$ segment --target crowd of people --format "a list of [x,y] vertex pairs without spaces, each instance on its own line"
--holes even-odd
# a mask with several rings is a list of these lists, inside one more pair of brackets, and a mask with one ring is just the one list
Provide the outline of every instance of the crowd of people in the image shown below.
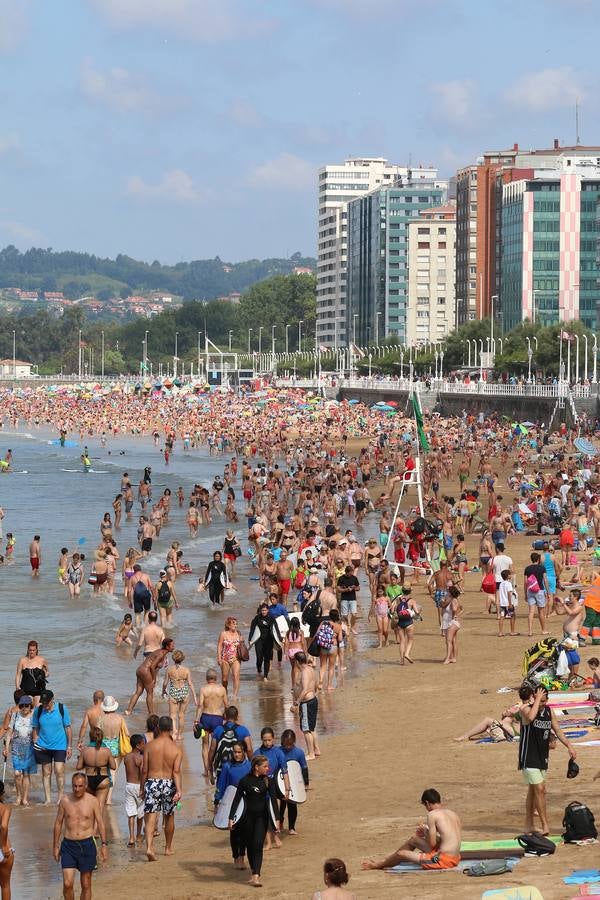
[[[286,815],[289,835],[297,836],[298,808],[288,767],[298,764],[304,789],[311,785],[309,769],[326,750],[318,743],[319,699],[344,686],[349,659],[362,649],[396,643],[399,665],[413,665],[423,616],[437,620],[441,633],[440,664],[458,664],[466,579],[480,578],[485,611],[495,619],[498,636],[518,636],[520,575],[528,635],[547,635],[550,617],[560,615],[561,633],[576,644],[569,651],[570,676],[578,677],[578,646],[600,642],[600,579],[593,581],[600,529],[600,470],[573,450],[574,431],[551,435],[540,426],[521,429],[502,419],[470,416],[427,422],[430,450],[418,460],[415,425],[399,411],[393,419],[347,401],[310,403],[296,390],[259,398],[215,394],[208,398],[105,395],[91,405],[81,397],[33,392],[5,403],[4,427],[50,427],[83,440],[98,436],[106,449],[116,435],[152,435],[157,452],[188,453],[204,449],[223,461],[223,471],[207,485],[153,492],[151,465],[136,477],[124,471],[110,512],[102,515],[94,557],[64,547],[58,561],[58,578],[73,601],[89,586],[93,593],[120,596],[124,615],[114,643],[131,654],[133,691],[124,705],[102,691],[104,672],[80,726],[75,746],[71,712],[47,687],[50,667],[34,635],[16,665],[14,697],[2,724],[5,758],[11,762],[16,806],[29,807],[36,768],[41,767],[44,804],[52,804],[52,775],[59,805],[54,832],[54,854],[63,867],[65,897],[71,896],[76,872],[88,897],[97,858],[107,859],[105,812],[115,788],[128,816],[128,847],[144,841],[147,861],[157,861],[156,840],[161,814],[166,856],[174,854],[175,813],[185,799],[182,771],[184,737],[191,726],[202,747],[203,776],[214,785],[215,815],[224,801],[234,868],[250,868],[249,885],[260,886],[264,849],[280,845]],[[179,537],[195,538],[218,523],[223,535],[198,581],[198,600],[218,611],[230,599],[237,612],[222,617],[214,638],[214,663],[195,686],[194,664],[177,645],[180,578],[188,569]],[[547,768],[547,741],[551,732],[575,755],[539,690],[523,687],[519,703],[459,736],[462,742],[491,731],[510,739],[532,734],[519,762],[528,783],[526,826],[533,830],[533,810],[546,830],[542,774]],[[397,852],[379,861],[365,860],[364,869],[387,868],[406,860],[430,869],[456,866],[460,856],[460,819],[442,805],[439,791],[429,787],[421,797],[429,819]],[[250,731],[240,720],[239,699],[243,675],[254,667],[257,685],[276,682],[297,722],[277,739],[271,723],[265,723],[255,750]],[[322,898],[350,896],[343,887],[349,877],[344,862],[335,857],[325,862]],[[0,801],[0,885],[10,882],[9,806]],[[44,578],[43,534],[34,534],[29,545],[29,568],[35,591]],[[531,563],[517,573],[509,549],[519,535],[530,536]],[[137,516],[139,507],[138,546],[118,548],[121,523]],[[244,601],[248,576],[256,578],[260,598],[254,611]],[[159,546],[166,559],[156,578],[148,569],[147,558]],[[128,727],[143,696],[147,715],[145,730]],[[479,554],[469,561],[468,550],[478,540]],[[122,789],[117,785],[121,764],[126,774]],[[193,722],[185,721],[192,700]],[[65,773],[73,758],[74,774]]]

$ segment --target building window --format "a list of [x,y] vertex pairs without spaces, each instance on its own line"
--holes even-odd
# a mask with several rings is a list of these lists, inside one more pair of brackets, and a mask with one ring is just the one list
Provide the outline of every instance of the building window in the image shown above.
[[429,235],[430,233],[430,228],[420,227],[418,229],[418,234],[421,235]]
[[418,241],[418,249],[428,249],[430,246],[429,242],[422,241]]
[[446,249],[446,242],[439,241],[438,248],[441,249]]

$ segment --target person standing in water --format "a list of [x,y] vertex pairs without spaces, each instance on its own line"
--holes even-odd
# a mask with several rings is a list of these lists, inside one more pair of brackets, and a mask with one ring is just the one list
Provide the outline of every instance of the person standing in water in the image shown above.
[[14,851],[10,844],[9,835],[9,825],[12,809],[5,801],[5,789],[4,782],[0,780],[0,857],[0,884],[2,900],[10,900],[11,894],[10,882],[12,870],[14,862]]

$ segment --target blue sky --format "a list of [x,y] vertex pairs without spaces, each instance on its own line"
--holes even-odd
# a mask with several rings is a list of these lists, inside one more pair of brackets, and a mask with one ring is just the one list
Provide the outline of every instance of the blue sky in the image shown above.
[[550,146],[553,138],[574,143],[574,104],[580,97],[582,142],[600,144],[600,66],[597,45],[597,0],[506,0],[501,4],[468,0],[113,0],[0,0],[0,243],[82,250],[111,256],[121,252],[138,258],[168,262],[219,255],[228,260],[315,252],[316,168],[352,155],[386,156],[390,161],[437,164],[445,176],[496,146]]

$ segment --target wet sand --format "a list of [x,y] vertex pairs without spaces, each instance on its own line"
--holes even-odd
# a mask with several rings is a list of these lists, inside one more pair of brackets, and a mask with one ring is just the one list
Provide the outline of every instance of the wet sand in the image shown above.
[[[530,553],[532,537],[509,537],[507,552],[513,557],[521,602],[517,623],[521,636],[498,639],[495,616],[486,615],[480,572],[467,574],[458,665],[441,666],[445,648],[437,626],[437,613],[422,584],[412,594],[423,603],[424,621],[417,626],[413,666],[400,667],[396,645],[361,653],[359,671],[330,696],[320,697],[320,718],[326,715],[345,726],[343,734],[327,736],[322,742],[323,757],[310,764],[311,786],[306,804],[300,809],[297,838],[283,834],[283,849],[265,853],[261,895],[267,898],[303,898],[322,887],[322,861],[329,855],[343,858],[352,877],[349,886],[359,898],[392,898],[422,896],[432,900],[480,898],[484,890],[520,885],[537,885],[546,900],[568,900],[577,890],[563,884],[561,879],[575,869],[598,865],[598,847],[560,846],[553,858],[522,860],[512,874],[483,880],[468,878],[460,872],[422,872],[399,876],[360,870],[360,860],[368,856],[380,858],[397,848],[424,817],[419,802],[422,789],[435,786],[463,819],[463,840],[512,838],[522,832],[526,788],[517,769],[518,744],[455,744],[452,739],[486,716],[496,716],[516,698],[516,693],[496,694],[498,688],[520,684],[522,653],[538,637],[527,638],[526,611],[522,598],[522,572]],[[257,892],[244,884],[248,876],[232,868],[227,832],[218,832],[205,817],[192,827],[177,829],[174,856],[150,865],[141,850],[112,860],[96,877],[94,897],[113,898],[116,894],[168,898],[248,898]],[[593,776],[600,767],[598,747],[581,747],[577,758],[582,772],[575,781],[566,781],[567,754],[561,745],[551,753],[548,783],[548,801],[551,831],[559,834],[565,805],[576,798],[600,813]],[[368,594],[362,587],[361,646],[376,645],[372,627],[366,625]],[[477,560],[478,535],[466,538],[470,565]],[[551,616],[548,629],[557,637],[561,632],[561,619]],[[586,660],[598,650],[587,646],[581,650],[583,673]],[[376,532],[376,515],[370,514],[365,532]],[[592,726],[586,740],[600,736]],[[196,769],[193,782],[202,781]]]

